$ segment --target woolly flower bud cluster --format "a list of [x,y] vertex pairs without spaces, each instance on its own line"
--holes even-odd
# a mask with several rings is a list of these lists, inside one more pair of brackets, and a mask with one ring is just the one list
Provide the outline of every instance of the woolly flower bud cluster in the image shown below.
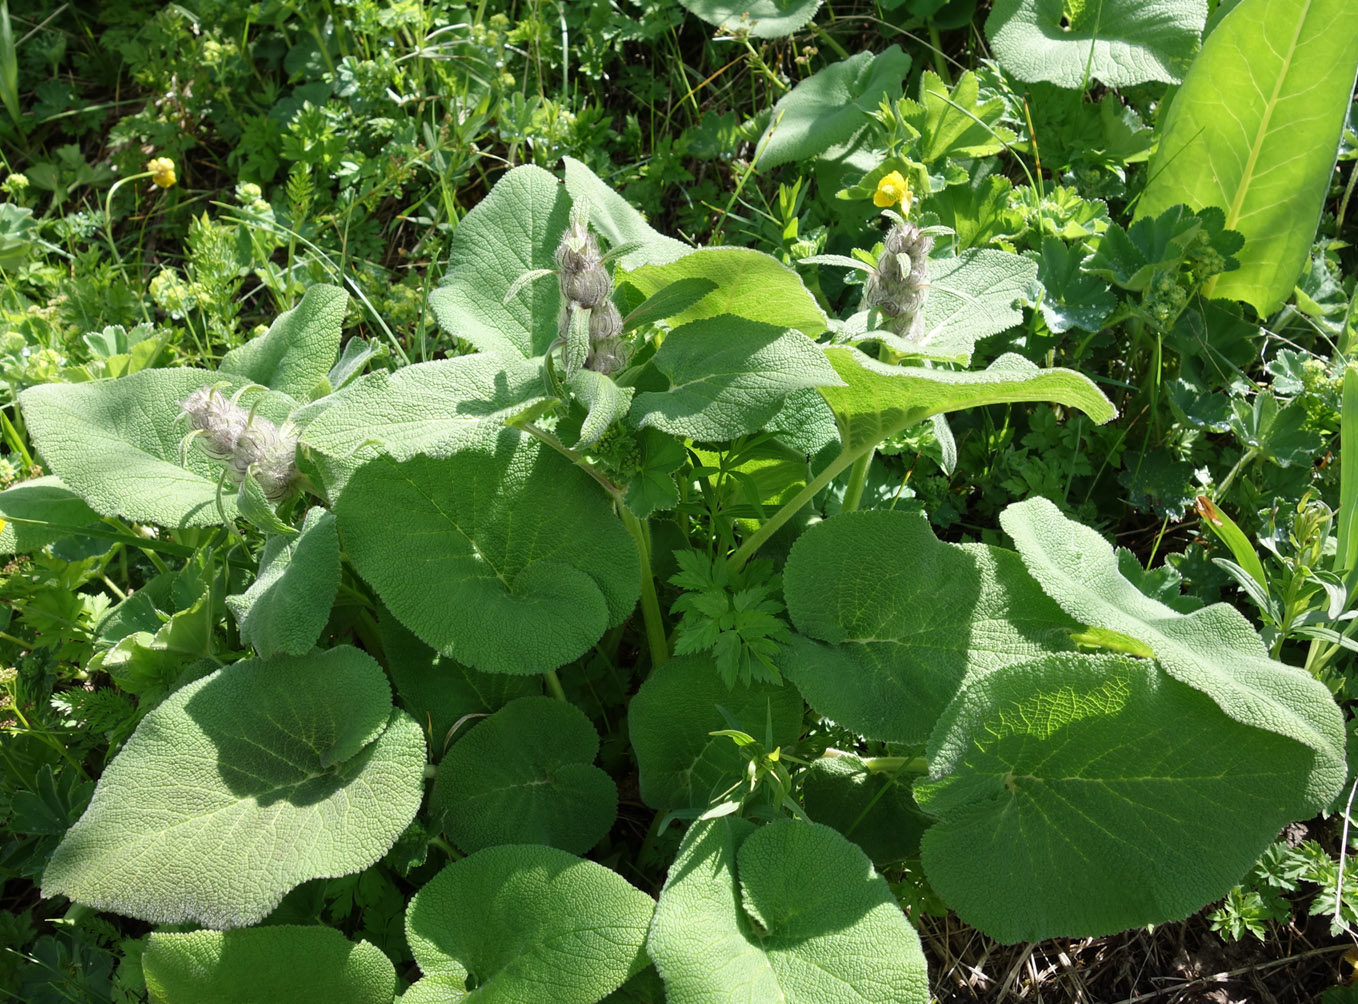
[[270,502],[279,502],[293,490],[298,474],[295,463],[297,439],[268,420],[251,412],[210,387],[203,387],[193,392],[181,405],[182,413],[198,433],[194,438],[207,456],[223,464],[227,475],[233,483],[239,484],[251,473]]
[[864,289],[864,302],[870,308],[875,308],[883,315],[886,328],[903,337],[918,337],[923,322],[922,309],[928,284],[928,256],[933,246],[933,238],[923,233],[913,222],[894,224],[887,235],[877,267],[869,272]]
[[573,220],[564,234],[555,254],[561,293],[567,305],[562,325],[563,336],[569,330],[572,315],[579,309],[588,309],[590,350],[584,364],[585,368],[606,374],[614,373],[625,364],[626,358],[622,342],[623,320],[611,298],[612,279],[602,261],[597,242],[582,220]]

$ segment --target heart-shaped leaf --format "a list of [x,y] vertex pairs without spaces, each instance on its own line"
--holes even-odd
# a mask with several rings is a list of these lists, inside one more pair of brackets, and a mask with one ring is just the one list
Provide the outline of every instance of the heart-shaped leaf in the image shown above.
[[443,821],[445,833],[467,854],[494,845],[513,843],[541,843],[579,854],[588,851],[606,834],[616,817],[618,792],[611,778],[593,763],[599,748],[599,736],[587,717],[573,705],[544,696],[516,699],[476,725],[457,741],[439,766],[431,798],[431,813]]
[[302,656],[238,662],[179,690],[149,714],[100,779],[90,806],[56,849],[43,877],[43,896],[63,894],[85,904],[158,923],[196,922],[224,929],[261,921],[291,888],[311,878],[341,876],[364,869],[385,854],[417,812],[423,793],[424,742],[413,719],[391,708],[389,687],[379,665],[358,649],[338,648]]

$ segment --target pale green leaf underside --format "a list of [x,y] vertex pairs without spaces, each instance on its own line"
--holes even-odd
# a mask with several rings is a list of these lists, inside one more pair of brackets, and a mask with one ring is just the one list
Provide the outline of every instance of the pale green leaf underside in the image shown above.
[[256,1004],[261,1001],[285,1001],[289,1004],[391,1004],[398,984],[394,967],[382,951],[366,941],[350,942],[338,931],[328,927],[279,925],[223,932],[206,930],[184,933],[151,933],[141,961],[152,1004]]
[[1062,0],[996,0],[985,26],[999,64],[1022,81],[1049,81],[1065,88],[1081,88],[1089,76],[1115,88],[1153,81],[1175,83],[1182,79],[1194,57],[1207,14],[1206,0],[1094,0],[1076,5]]
[[1310,811],[1317,811],[1333,799],[1344,779],[1344,732],[1341,715],[1327,688],[1304,671],[1271,659],[1257,633],[1239,611],[1221,602],[1184,615],[1144,595],[1119,573],[1113,548],[1094,530],[1065,518],[1051,501],[1037,497],[1009,506],[1001,516],[1001,524],[1014,540],[1029,572],[1065,611],[1080,622],[1124,634],[1147,645],[1170,676],[1208,695],[1229,717],[1252,727],[1286,736],[1316,752],[1317,764],[1303,786]]
[[823,0],[681,0],[681,5],[705,21],[725,31],[746,31],[755,38],[776,38],[791,34],[807,24],[814,16]]
[[793,161],[808,160],[825,153],[832,147],[847,140],[871,121],[869,116],[878,110],[882,100],[895,101],[899,96],[912,59],[897,46],[893,45],[878,53],[863,52],[830,64],[797,84],[774,105],[768,126],[756,146],[759,168],[770,168]]
[[923,836],[923,861],[931,884],[964,919],[1004,942],[1094,936],[1184,917],[1230,890],[1285,822],[1306,814],[1299,789],[1315,758],[1310,750],[1281,736],[1247,727],[1224,716],[1206,696],[1169,678],[1151,660],[1054,654],[997,671],[965,689],[942,717],[929,745],[930,779],[914,786],[922,808],[941,817]]
[[[145,370],[117,380],[75,384],[47,384],[27,389],[19,398],[33,443],[50,469],[99,514],[173,527],[209,525],[220,522],[217,503],[220,468],[194,447],[187,450],[186,464],[181,464],[181,442],[190,426],[177,420],[182,402],[197,388],[223,384],[226,396],[251,381],[242,377],[189,368]],[[283,394],[246,392],[239,403],[278,424],[285,420],[296,404]],[[221,493],[222,507],[229,519],[236,513],[235,487],[228,482]]]
[[326,623],[341,579],[340,552],[334,516],[322,508],[313,508],[307,514],[300,534],[294,537],[274,536],[267,541],[261,558],[258,577],[243,594],[228,596],[225,603],[239,623],[241,638],[262,657],[283,653],[302,656],[315,645]]
[[1306,261],[1327,194],[1358,67],[1358,6],[1350,0],[1243,0],[1214,28],[1168,111],[1157,156],[1150,166],[1148,184],[1137,208],[1137,216],[1157,215],[1174,204],[1221,207],[1226,213],[1226,226],[1245,235],[1245,246],[1235,255],[1241,268],[1218,276],[1207,288],[1210,295],[1247,301],[1266,316],[1288,297]]
[[495,442],[442,459],[419,456],[400,463],[383,456],[364,463],[352,476],[336,506],[344,549],[358,571],[374,586],[392,613],[428,644],[470,666],[490,672],[541,673],[575,659],[631,611],[639,594],[641,575],[634,543],[612,513],[606,497],[590,477],[558,454],[513,431],[504,429]]
[[89,808],[59,845],[43,877],[43,896],[65,895],[82,903],[156,923],[196,922],[221,929],[249,925],[263,919],[291,888],[311,878],[342,876],[370,866],[389,849],[417,811],[423,794],[424,743],[418,726],[406,714],[392,710],[386,677],[373,659],[356,649],[338,648],[305,656],[241,661],[177,691],[147,716],[101,777]]
[[790,617],[800,633],[786,655],[783,671],[818,712],[857,732],[874,739],[918,743],[926,739],[940,713],[965,684],[996,669],[1049,652],[1073,648],[1067,633],[1077,626],[1037,586],[1014,553],[985,545],[957,545],[938,542],[923,515],[889,511],[863,511],[838,515],[811,528],[794,545],[785,568],[784,589]]
[[1023,312],[1020,305],[1028,295],[1037,276],[1037,264],[1020,256],[992,249],[970,249],[953,258],[935,259],[929,262],[929,288],[925,302],[923,333],[915,340],[875,331],[872,337],[881,339],[902,353],[920,353],[929,357],[968,364],[976,340],[1010,329],[1023,321]]
[[711,281],[715,288],[670,319],[674,326],[724,315],[733,315],[781,328],[795,328],[813,339],[827,329],[826,316],[796,272],[769,255],[752,249],[721,247],[697,250],[670,264],[642,266],[619,274],[619,283],[627,282],[647,298],[676,282],[695,279]]
[[635,395],[630,420],[639,427],[653,427],[669,433],[707,441],[725,440],[760,429],[781,410],[787,395],[793,391],[841,382],[818,346],[802,333],[730,315],[725,315],[684,324],[669,333],[652,363],[671,382],[668,391],[646,391]]
[[678,656],[650,673],[628,707],[628,730],[638,766],[641,795],[646,804],[657,809],[704,807],[741,777],[749,760],[729,738],[708,733],[730,727],[719,707],[733,715],[740,727],[763,744],[771,723],[773,746],[791,746],[800,734],[804,705],[793,687],[758,684],[729,689],[722,682],[714,661],[706,656]]
[[755,829],[747,820],[725,817],[693,824],[683,842],[656,907],[647,950],[666,984],[666,999],[672,1004],[727,1004],[731,1001],[856,1004],[922,1004],[929,1000],[927,968],[918,938],[889,890],[861,850],[828,827],[788,820]]
[[439,766],[430,802],[431,815],[442,818],[445,832],[464,853],[506,843],[550,845],[575,854],[584,854],[606,834],[616,817],[618,794],[613,780],[593,763],[599,748],[599,736],[585,714],[571,704],[547,697],[529,696],[511,702],[461,736]]
[[99,515],[90,508],[81,497],[64,485],[59,478],[50,475],[13,485],[0,493],[0,555],[29,553],[98,520]]
[[277,317],[266,333],[227,353],[220,361],[219,372],[237,375],[300,400],[306,400],[325,380],[339,349],[342,323],[349,295],[337,286],[317,285],[309,288],[298,305]]
[[564,187],[551,174],[530,164],[510,170],[458,224],[442,284],[430,296],[430,304],[442,329],[485,352],[514,352],[527,358],[542,355],[557,336],[557,320],[560,298],[558,284],[544,278],[522,288],[508,304],[502,302],[511,285],[525,273],[538,269],[555,269],[553,253],[568,223],[570,199]]
[[1116,417],[1116,409],[1088,378],[1074,371],[1058,368],[1043,370],[1013,353],[1001,356],[984,371],[954,371],[887,365],[851,348],[835,347],[824,350],[846,387],[821,386],[820,391],[835,413],[845,449],[862,449],[934,415],[987,404],[1027,401],[1050,401],[1080,409],[1100,424]]
[[492,439],[509,419],[545,399],[541,368],[513,354],[476,354],[403,367],[391,374],[382,371],[365,376],[330,398],[326,407],[305,425],[301,443],[333,456],[347,457],[369,444],[401,461],[420,453],[441,458],[477,443]]
[[444,868],[412,898],[406,914],[406,936],[423,973],[455,984],[470,974],[475,989],[466,995],[467,1004],[509,1004],[551,1000],[555,1004],[595,1004],[647,965],[643,947],[655,902],[612,870],[548,846],[508,845],[482,850]]

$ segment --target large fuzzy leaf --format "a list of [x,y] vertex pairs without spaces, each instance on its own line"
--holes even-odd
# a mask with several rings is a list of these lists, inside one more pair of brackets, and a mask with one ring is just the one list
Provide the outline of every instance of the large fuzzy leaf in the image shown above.
[[37,550],[98,520],[99,515],[90,508],[81,497],[67,487],[56,476],[46,476],[13,485],[0,493],[0,555],[28,553]]
[[1075,4],[1066,0],[996,0],[985,28],[1000,64],[1020,80],[1052,82],[1067,88],[1081,88],[1091,76],[1114,88],[1152,81],[1175,83],[1182,79],[1195,55],[1207,14],[1206,0],[1089,0]]
[[695,251],[669,264],[643,266],[620,273],[619,280],[633,286],[645,297],[650,297],[677,283],[699,281],[711,289],[694,302],[685,300],[683,309],[669,316],[672,325],[730,315],[783,328],[795,328],[813,339],[827,329],[826,315],[795,271],[769,255],[752,249],[719,247]]
[[588,475],[556,453],[511,430],[504,430],[494,442],[441,459],[418,456],[403,462],[381,456],[359,466],[336,504],[342,542],[356,569],[375,587],[392,613],[429,645],[473,667],[490,672],[541,673],[575,659],[632,610],[640,591],[639,565],[634,542],[611,512],[607,498]]
[[829,827],[790,821],[771,824],[757,830],[747,821],[727,817],[695,823],[685,837],[657,905],[647,949],[665,983],[669,1004],[715,1004],[732,1001],[834,1002],[838,1004],[922,1004],[929,1000],[927,969],[918,938],[883,879],[875,873],[863,852]]
[[258,577],[244,593],[227,597],[226,604],[239,623],[242,640],[263,657],[281,653],[302,655],[315,646],[326,624],[340,581],[341,570],[339,545],[334,516],[322,508],[313,508],[307,513],[299,536],[273,535],[266,543],[261,557]]
[[763,744],[771,732],[772,746],[792,745],[800,733],[805,705],[792,687],[757,684],[729,689],[722,682],[714,661],[707,656],[680,656],[655,669],[643,683],[628,707],[628,731],[638,764],[641,795],[646,804],[658,809],[705,807],[726,788],[738,780],[749,760],[729,737],[710,734],[731,727],[721,710],[725,709],[741,727]]
[[523,274],[536,269],[555,269],[553,257],[558,241],[568,225],[570,198],[558,179],[540,168],[524,164],[503,175],[491,190],[458,224],[442,284],[430,296],[430,304],[442,329],[486,352],[514,352],[526,357],[542,355],[557,336],[557,320],[561,299],[557,283],[541,279],[521,289],[507,304],[503,302],[506,293]]
[[889,511],[864,511],[839,515],[808,530],[794,545],[785,569],[784,588],[790,617],[800,633],[785,658],[784,671],[815,709],[842,725],[874,739],[921,743],[927,738],[939,714],[967,682],[1006,665],[1072,647],[1067,633],[1077,626],[1036,586],[1014,553],[990,546],[944,544],[936,539],[923,515]]
[[1116,416],[1116,409],[1087,377],[1068,369],[1042,370],[1021,357],[1007,353],[983,371],[957,371],[885,365],[852,348],[833,347],[824,351],[843,380],[845,386],[820,386],[820,391],[834,412],[845,450],[863,449],[931,416],[986,404],[1025,401],[1052,401],[1080,409],[1098,423],[1105,422]]
[[326,400],[324,409],[307,421],[300,441],[331,456],[348,457],[369,444],[401,461],[417,454],[444,457],[475,443],[493,439],[507,420],[545,399],[541,368],[513,354],[476,354],[404,367],[391,374],[381,371],[365,376]]
[[608,185],[580,160],[567,156],[563,158],[565,167],[565,185],[575,203],[585,202],[589,206],[589,224],[614,247],[633,244],[638,245],[618,259],[623,268],[633,268],[645,264],[665,264],[690,253],[693,249],[682,242],[662,234],[652,228],[641,214],[615,188]]
[[794,161],[810,159],[847,140],[871,121],[870,115],[877,111],[883,100],[893,101],[899,97],[911,60],[898,46],[893,45],[878,53],[862,52],[826,67],[800,82],[774,105],[769,126],[757,145],[760,167],[767,168]]
[[[556,1004],[595,1004],[647,965],[643,947],[655,902],[616,873],[558,849],[544,846],[513,845],[485,849],[447,866],[412,898],[406,914],[406,935],[424,977],[406,994],[405,999],[491,1004],[550,1000]],[[427,998],[421,988],[430,982],[435,986]]]
[[579,854],[589,851],[608,831],[616,817],[618,792],[611,778],[593,763],[599,748],[599,735],[584,713],[569,703],[541,696],[516,699],[473,727],[464,737],[460,738],[440,764],[431,796],[431,813],[443,819],[444,831],[467,854],[500,843],[541,843]]
[[[217,500],[221,468],[192,447],[181,464],[181,442],[189,427],[177,421],[184,399],[201,387],[223,384],[226,395],[252,381],[244,377],[185,368],[145,370],[117,380],[75,384],[46,384],[27,389],[19,398],[32,440],[50,469],[98,513],[173,527],[208,525],[220,522]],[[284,421],[296,406],[294,400],[282,394],[247,392],[239,403],[278,424]],[[229,484],[221,493],[221,505],[228,519],[236,514],[235,488]]]
[[652,362],[671,384],[666,391],[646,391],[635,395],[630,418],[638,427],[650,426],[672,434],[710,441],[725,440],[760,429],[780,411],[788,394],[799,389],[841,383],[819,347],[802,333],[729,315],[689,323],[670,332]]
[[141,960],[151,1004],[252,1004],[262,1000],[287,1001],[291,1004],[391,1004],[398,984],[394,967],[381,950],[365,941],[351,943],[340,932],[328,927],[280,925],[224,932],[203,930],[187,933],[152,932]]
[[801,28],[813,18],[823,0],[681,0],[681,5],[705,21],[724,31],[745,31],[757,38],[776,38],[791,34]]
[[338,648],[305,656],[241,661],[181,689],[150,713],[101,777],[89,807],[56,849],[43,877],[43,896],[65,895],[79,902],[157,923],[195,922],[221,928],[250,925],[264,918],[291,888],[309,879],[345,875],[372,865],[389,849],[414,816],[423,795],[424,744],[418,728],[406,714],[392,709],[386,677],[371,657],[353,648]]
[[1228,892],[1287,821],[1310,814],[1301,787],[1316,755],[1297,742],[1232,721],[1204,695],[1167,677],[1153,661],[1117,656],[1054,655],[996,671],[967,687],[943,715],[929,745],[930,780],[915,785],[923,809],[942,818],[923,837],[923,861],[931,884],[964,919],[1003,942],[1098,935],[1181,918]]
[[277,317],[266,333],[225,354],[219,365],[219,372],[235,374],[300,400],[305,400],[317,389],[329,390],[324,382],[338,352],[341,336],[341,327],[349,295],[339,288],[327,285],[309,287],[299,305]]
[[1265,316],[1289,296],[1306,262],[1327,194],[1358,68],[1358,6],[1350,0],[1241,0],[1212,31],[1165,117],[1158,152],[1149,169],[1147,186],[1137,206],[1137,217],[1157,214],[1180,202],[1194,209],[1215,205],[1225,212],[1225,226],[1245,236],[1245,245],[1236,255],[1241,268],[1219,275],[1207,288],[1208,295],[1244,300]]
[[1230,717],[1244,724],[1292,739],[1315,752],[1316,765],[1304,782],[1306,804],[1313,813],[1332,801],[1345,777],[1343,719],[1327,688],[1304,670],[1270,659],[1261,639],[1240,611],[1221,602],[1184,615],[1145,595],[1121,575],[1113,549],[1096,531],[1064,517],[1050,500],[1036,497],[1008,507],[1001,516],[1001,524],[1014,540],[1029,572],[1069,615],[1086,624],[1125,635],[1146,645],[1170,676],[1206,694]]

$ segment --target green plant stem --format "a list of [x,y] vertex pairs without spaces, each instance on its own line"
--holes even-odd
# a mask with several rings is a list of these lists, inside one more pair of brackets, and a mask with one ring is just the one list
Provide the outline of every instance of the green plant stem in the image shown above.
[[1213,501],[1218,503],[1224,497],[1234,479],[1242,468],[1259,455],[1258,450],[1251,446],[1242,455],[1218,487],[1214,494]]
[[559,678],[555,670],[548,670],[543,675],[547,688],[553,697],[562,702],[567,702],[567,698]]
[[839,43],[823,28],[819,25],[813,23],[810,27],[818,40],[822,42],[832,50],[840,60],[845,60],[850,58],[850,54],[845,47]]
[[900,773],[922,774],[927,772],[928,768],[927,757],[881,756],[861,759],[864,766],[871,773],[895,774]]
[[857,510],[860,504],[866,481],[867,474],[875,454],[875,447],[870,449],[855,461],[850,472],[849,479],[841,509],[842,512],[851,512]]
[[944,55],[941,46],[941,40],[939,30],[931,20],[928,24],[928,29],[935,71],[944,83],[951,83],[944,61]]
[[728,561],[733,570],[739,570],[767,540],[818,493],[844,470],[852,465],[862,453],[874,450],[876,444],[863,449],[843,452],[819,475],[810,480],[804,488],[778,510],[732,554]]
[[441,850],[453,861],[459,860],[464,856],[441,836],[434,835],[429,838],[429,844]]
[[647,639],[654,668],[664,664],[670,657],[666,633],[655,584],[651,563],[651,550],[648,526],[644,521],[640,520],[623,504],[619,504],[618,510],[624,525],[635,541],[639,554],[641,577],[641,606]]

